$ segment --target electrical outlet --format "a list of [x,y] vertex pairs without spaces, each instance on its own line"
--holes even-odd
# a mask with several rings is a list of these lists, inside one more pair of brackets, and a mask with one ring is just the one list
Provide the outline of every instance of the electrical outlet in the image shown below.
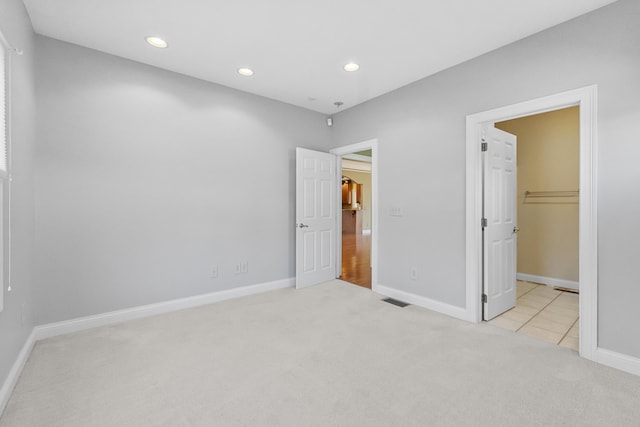
[[395,206],[390,208],[390,216],[402,217],[403,215],[403,211],[401,207],[400,207]]
[[217,264],[213,264],[211,268],[211,278],[218,278],[219,270],[218,271],[218,266]]
[[242,261],[241,264],[241,273],[248,273],[248,261]]
[[241,274],[242,270],[241,267],[241,263],[239,262],[240,263],[236,263],[234,267],[234,274]]
[[410,279],[415,281],[416,279],[417,281],[418,275],[417,268],[413,267],[412,267],[410,271]]

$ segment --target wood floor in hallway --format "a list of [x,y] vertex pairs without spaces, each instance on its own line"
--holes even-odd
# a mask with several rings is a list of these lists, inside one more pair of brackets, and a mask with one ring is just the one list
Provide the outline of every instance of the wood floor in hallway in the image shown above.
[[370,261],[371,245],[371,234],[366,235],[353,233],[342,233],[342,260],[341,279],[348,282],[367,288],[371,288],[371,265]]

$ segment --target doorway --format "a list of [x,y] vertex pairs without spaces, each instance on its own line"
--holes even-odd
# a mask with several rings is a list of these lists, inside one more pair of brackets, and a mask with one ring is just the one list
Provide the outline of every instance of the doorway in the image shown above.
[[372,213],[371,160],[371,149],[342,156],[341,202],[342,212],[341,246],[342,252],[340,279],[356,285],[371,289],[371,221]]
[[579,106],[580,134],[579,190],[580,194],[578,205],[579,213],[579,331],[579,352],[582,357],[595,361],[597,346],[597,188],[597,173],[596,107],[597,87],[595,85],[467,116],[466,159],[467,176],[466,181],[466,245],[467,299],[466,310],[468,319],[475,322],[481,321],[483,303],[482,296],[483,260],[482,239],[483,214],[481,136],[483,127],[494,123],[575,106]]
[[499,312],[490,319],[485,311],[483,318],[500,327],[578,351],[579,287],[579,146],[579,106],[566,108],[495,123],[494,127],[517,137],[516,199],[515,208],[516,226],[514,232],[516,247],[516,299],[513,307]]
[[338,191],[337,216],[338,225],[337,236],[337,256],[336,265],[340,267],[338,274],[342,280],[376,291],[377,285],[378,204],[377,199],[377,141],[375,139],[332,149],[331,153],[337,156],[338,170],[340,178],[340,189],[345,191]]

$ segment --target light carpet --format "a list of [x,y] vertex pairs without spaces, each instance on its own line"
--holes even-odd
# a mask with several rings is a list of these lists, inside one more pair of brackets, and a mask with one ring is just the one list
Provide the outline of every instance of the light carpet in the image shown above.
[[400,308],[381,301],[381,296],[359,287],[335,281],[302,290],[285,289],[44,340],[37,343],[0,422],[0,426],[417,426],[636,426],[640,425],[640,378],[579,358],[575,352],[486,324],[471,324],[413,306]]

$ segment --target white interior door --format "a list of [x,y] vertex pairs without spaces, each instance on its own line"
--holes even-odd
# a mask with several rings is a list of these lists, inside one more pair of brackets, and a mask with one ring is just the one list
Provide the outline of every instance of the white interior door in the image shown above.
[[338,178],[336,168],[336,155],[298,148],[296,152],[296,288],[301,288],[331,280],[336,278],[336,234],[337,229],[336,216],[337,209],[336,204],[337,198]]
[[490,126],[483,130],[483,140],[486,144],[486,151],[484,155],[484,184],[483,188],[484,208],[483,240],[484,260],[483,269],[484,297],[484,319],[488,321],[516,305],[516,278],[517,222],[516,151],[516,136]]

